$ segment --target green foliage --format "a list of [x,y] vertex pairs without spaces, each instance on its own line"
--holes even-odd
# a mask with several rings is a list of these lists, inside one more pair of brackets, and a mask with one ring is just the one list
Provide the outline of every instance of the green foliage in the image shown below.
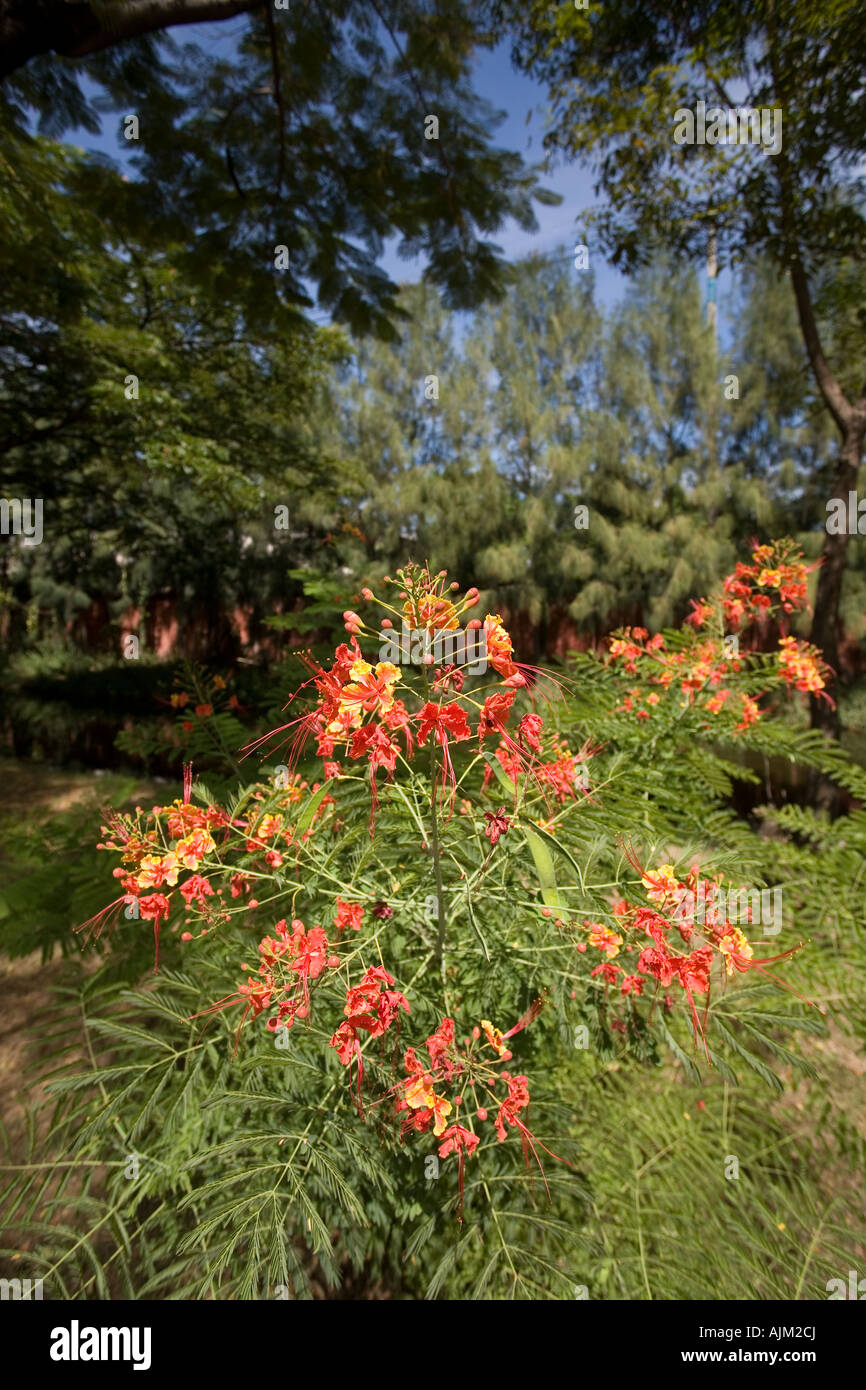
[[[402,255],[426,255],[430,278],[462,309],[503,288],[505,262],[490,236],[510,217],[527,231],[536,227],[532,200],[555,201],[517,154],[494,147],[489,134],[502,117],[472,91],[470,80],[473,52],[495,40],[463,0],[382,0],[373,7],[361,0],[336,0],[326,7],[307,6],[276,13],[268,5],[238,19],[228,55],[188,42],[178,44],[163,31],[114,44],[124,34],[105,19],[103,51],[58,65],[38,56],[62,41],[69,5],[50,16],[19,14],[24,48],[4,86],[8,126],[21,140],[28,118],[37,117],[44,133],[55,137],[75,125],[96,129],[99,113],[140,113],[141,130],[133,161],[136,177],[117,195],[131,226],[144,221],[166,238],[187,240],[180,270],[208,299],[243,302],[243,316],[258,333],[285,310],[311,309],[310,286],[333,318],[361,331],[393,332],[396,287],[377,265],[385,238],[396,235]],[[274,255],[281,244],[290,251],[290,264],[275,286]],[[442,131],[437,139],[424,138],[428,114],[436,113]]]

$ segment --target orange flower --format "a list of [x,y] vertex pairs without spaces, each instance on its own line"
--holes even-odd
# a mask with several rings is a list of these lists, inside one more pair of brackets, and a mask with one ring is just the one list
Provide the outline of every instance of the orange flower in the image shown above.
[[608,958],[612,959],[618,955],[623,938],[600,923],[589,923],[590,932],[589,945],[604,952]]
[[513,660],[513,648],[510,636],[504,628],[500,615],[486,615],[483,625],[486,644],[486,657],[491,666],[512,686],[525,686],[525,680]]
[[197,869],[202,859],[210,852],[215,849],[215,842],[206,829],[196,829],[183,839],[177,841],[174,852],[178,863],[184,867],[193,870]]
[[491,1047],[496,1051],[498,1056],[502,1057],[507,1050],[503,1040],[503,1034],[488,1020],[482,1019],[481,1024],[488,1042]]
[[680,889],[681,885],[674,874],[672,865],[664,864],[654,873],[643,874],[642,880],[647,890],[647,895],[650,901],[661,902],[669,895]]
[[789,636],[780,638],[779,645],[781,649],[779,657],[780,671],[786,682],[802,692],[818,693],[824,690],[825,681],[821,671],[821,663],[817,649],[805,642],[799,642],[794,637]]
[[434,1135],[441,1136],[446,1128],[446,1120],[453,1108],[451,1103],[445,1097],[435,1093],[428,1077],[422,1074],[413,1080],[404,1093],[405,1102],[412,1109],[428,1111],[432,1113]]
[[147,888],[159,888],[164,882],[171,886],[176,886],[179,871],[177,856],[171,852],[163,857],[147,855],[142,859],[136,878],[137,885],[140,889]]
[[361,721],[361,711],[368,713],[386,713],[394,706],[394,687],[400,676],[399,668],[388,662],[379,662],[375,668],[363,660],[356,660],[350,670],[351,681],[343,687],[340,695],[338,717],[328,728],[337,731],[348,723],[356,728]]

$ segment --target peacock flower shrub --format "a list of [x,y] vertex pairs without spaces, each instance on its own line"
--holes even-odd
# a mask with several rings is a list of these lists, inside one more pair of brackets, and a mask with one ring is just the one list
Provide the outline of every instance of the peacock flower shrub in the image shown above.
[[[768,966],[790,962],[803,942],[765,953],[757,924],[729,912],[731,855],[720,833],[702,830],[692,757],[698,739],[746,740],[775,716],[761,701],[780,690],[822,693],[829,674],[815,651],[782,631],[775,656],[743,651],[728,631],[764,633],[806,603],[806,566],[789,542],[759,547],[711,600],[700,599],[680,632],[655,636],[635,627],[614,635],[606,660],[586,656],[575,678],[520,663],[500,615],[468,618],[480,596],[411,563],[383,583],[383,597],[366,587],[344,617],[347,636],[327,668],[305,653],[306,678],[286,703],[287,722],[243,749],[244,757],[284,755],[280,777],[239,787],[222,805],[186,768],[183,799],[131,815],[107,814],[101,848],[118,856],[119,897],[85,926],[95,935],[123,916],[152,924],[159,970],[160,935],[171,943],[169,975],[182,964],[184,1008],[176,1024],[193,1030],[191,1049],[207,1048],[222,1017],[229,1067],[266,1068],[269,1056],[292,1068],[292,1101],[263,1078],[242,1090],[253,1150],[259,1142],[257,1109],[288,1124],[299,1104],[309,1118],[292,1151],[292,1216],[279,1238],[308,1245],[338,1281],[341,1251],[355,1261],[369,1201],[377,1214],[407,1180],[399,1167],[407,1147],[447,1164],[452,1241],[493,1241],[504,1276],[535,1290],[554,1243],[565,1241],[543,1287],[569,1283],[568,1235],[582,1206],[580,1108],[588,1058],[696,1069],[698,1058],[730,1079],[735,1061],[768,1070],[753,1046],[771,1046],[772,998],[793,987]],[[486,672],[435,662],[436,638],[444,632],[484,639]],[[396,620],[422,636],[408,663],[375,658]],[[502,1204],[512,1192],[509,1220],[526,1222],[529,1271],[518,1273]],[[377,1176],[353,1186],[361,1133],[375,1136]],[[308,1186],[327,1151],[330,1176],[316,1188],[330,1219],[312,1221]],[[545,1197],[563,1217],[540,1221],[533,1176],[540,1172]],[[233,1206],[224,1223],[251,1240],[246,1212]]]
[[761,636],[773,621],[807,607],[807,574],[817,566],[806,564],[793,542],[787,540],[762,545],[754,543],[752,565],[740,562],[711,599],[692,600],[692,609],[680,633],[672,639],[660,633],[651,636],[644,628],[626,628],[610,637],[610,655],[628,675],[640,676],[640,683],[629,688],[620,708],[639,720],[650,720],[660,704],[676,700],[681,708],[689,707],[713,716],[702,725],[706,732],[715,724],[726,733],[741,734],[760,719],[760,696],[782,685],[832,702],[825,686],[832,674],[815,647],[785,632],[777,637],[777,652],[760,669],[762,689],[736,679],[742,672],[749,676],[750,655],[741,651],[740,634]]

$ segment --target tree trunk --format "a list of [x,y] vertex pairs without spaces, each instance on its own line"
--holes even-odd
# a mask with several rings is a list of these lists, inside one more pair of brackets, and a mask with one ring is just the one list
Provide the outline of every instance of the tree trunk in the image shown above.
[[264,6],[264,0],[115,0],[111,6],[90,0],[0,0],[0,80],[19,69],[34,57],[54,52],[67,57],[80,57],[104,50],[124,41],[175,26],[225,20]]
[[[841,534],[826,534],[822,552],[823,562],[820,568],[810,637],[834,672],[838,674],[839,658],[839,606],[845,570],[849,536],[847,531]],[[849,492],[856,490],[861,456],[863,432],[855,423],[845,432],[833,481],[833,496],[844,499],[847,514]],[[838,739],[841,728],[838,706],[832,706],[825,700],[811,696],[811,725]],[[831,694],[838,701],[838,678]]]

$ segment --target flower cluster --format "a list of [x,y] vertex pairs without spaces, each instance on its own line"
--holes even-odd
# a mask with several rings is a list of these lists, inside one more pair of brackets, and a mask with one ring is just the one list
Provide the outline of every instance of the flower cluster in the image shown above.
[[[652,636],[642,627],[624,628],[610,639],[610,655],[630,675],[642,675],[643,683],[630,688],[618,709],[646,722],[668,693],[676,690],[681,706],[696,705],[724,725],[734,734],[742,733],[760,718],[759,698],[731,685],[732,679],[745,668],[737,635],[725,635],[726,627],[736,634],[740,629],[778,615],[791,613],[807,606],[807,575],[815,566],[806,564],[793,542],[786,540],[753,547],[753,564],[739,563],[713,599],[692,600],[692,611],[685,623],[693,635],[691,640],[670,650],[662,633]],[[776,674],[791,688],[829,698],[824,689],[830,672],[815,648],[786,634],[779,639]]]
[[[536,1018],[544,1003],[539,997],[506,1034],[485,1018],[458,1044],[454,1019],[445,1016],[424,1044],[424,1059],[413,1046],[403,1052],[403,1076],[383,1094],[379,1103],[392,1100],[395,1117],[402,1116],[401,1137],[432,1132],[441,1159],[457,1154],[461,1211],[463,1199],[465,1157],[473,1155],[482,1139],[473,1126],[491,1118],[498,1143],[506,1140],[510,1130],[518,1130],[527,1162],[530,1150],[539,1163],[538,1148],[551,1152],[533,1136],[525,1121],[530,1103],[529,1080],[525,1075],[513,1075],[505,1066],[513,1057],[507,1042]],[[327,935],[319,925],[308,931],[298,918],[289,924],[282,920],[258,945],[260,961],[255,978],[241,984],[236,992],[203,1011],[197,1018],[243,1003],[244,1011],[237,1035],[250,1015],[254,1019],[271,1009],[266,1025],[270,1032],[291,1028],[297,1019],[311,1019],[310,982],[334,973],[341,963],[330,951]],[[357,1066],[357,1110],[363,1118],[364,1059],[363,1044],[368,1039],[381,1038],[411,1010],[409,1002],[383,965],[367,968],[357,984],[346,987],[344,1017],[328,1041],[344,1067]],[[457,1121],[456,1114],[471,1094],[473,1112],[465,1125]]]
[[735,628],[756,618],[766,617],[780,606],[786,614],[807,607],[807,575],[816,565],[806,565],[795,544],[788,539],[768,544],[753,544],[753,564],[738,563],[733,574],[724,579],[723,589],[726,596],[723,602],[724,615],[728,623]]
[[[484,813],[485,845],[473,877],[456,861],[468,893],[480,898],[485,874],[523,849],[522,826],[537,868],[543,839],[529,828],[541,799],[551,820],[536,822],[551,833],[579,796],[590,797],[586,764],[601,750],[588,739],[576,752],[546,726],[535,706],[542,672],[516,662],[510,636],[496,613],[466,624],[484,637],[488,673],[470,686],[458,664],[438,667],[423,641],[417,681],[393,661],[367,661],[360,640],[377,636],[354,609],[344,614],[348,641],[338,645],[328,669],[305,656],[309,677],[288,702],[313,697],[277,734],[292,733],[292,762],[309,739],[324,762],[326,783],[312,786],[289,770],[276,792],[260,785],[242,791],[232,810],[191,804],[192,768],[185,768],[183,800],[130,816],[109,814],[102,849],[119,854],[121,898],[86,925],[99,931],[109,915],[125,907],[153,925],[158,954],[160,928],[178,907],[202,938],[234,914],[257,908],[257,885],[268,903],[291,895],[292,909],[257,942],[258,965],[242,964],[244,982],[195,1017],[241,1008],[238,1038],[247,1020],[262,1018],[280,1047],[300,1020],[306,1040],[321,1040],[321,1058],[356,1081],[358,1113],[363,1117],[365,1066],[384,1078],[373,1104],[386,1108],[401,1141],[427,1135],[443,1160],[455,1155],[462,1211],[466,1161],[486,1143],[502,1143],[517,1132],[526,1162],[546,1147],[529,1130],[530,1079],[509,1069],[511,1040],[536,1018],[544,1001],[539,998],[507,1033],[484,1018],[461,1039],[444,1000],[439,1024],[420,1047],[400,1040],[411,1005],[384,964],[379,941],[395,908],[377,898],[361,871],[331,869],[332,845],[319,857],[317,836],[341,829],[331,785],[345,775],[343,759],[368,761],[373,816],[377,803],[377,776],[424,755],[430,768],[432,833],[423,847],[435,862],[438,922],[429,957],[444,981],[460,967],[446,968],[447,917],[442,913],[443,869],[436,804],[458,793],[451,752],[462,744],[485,792],[493,779],[506,788]],[[645,871],[631,847],[625,847],[643,896],[613,901],[603,920],[556,922],[573,930],[578,960],[589,957],[589,974],[613,1029],[624,1033],[660,993],[665,1011],[682,999],[697,1039],[706,1040],[697,1004],[736,975],[767,968],[800,948],[763,958],[743,929],[753,917],[732,908],[730,891],[694,863],[681,878],[669,862]],[[714,601],[697,600],[685,635],[664,637],[633,626],[613,636],[610,655],[637,683],[619,707],[641,719],[673,699],[739,731],[760,718],[759,698],[734,687],[745,660],[726,631],[804,606],[807,568],[789,543],[755,547],[752,565],[739,565]],[[425,635],[456,631],[480,595],[411,564],[396,573],[397,604],[376,600],[386,611],[379,637],[398,621]],[[783,633],[779,640],[777,685],[822,695],[828,673],[815,649]],[[294,916],[300,891],[332,902],[333,917],[298,906],[313,926]],[[355,958],[374,947],[380,963],[354,971]],[[298,868],[290,883],[283,872],[288,857]],[[473,802],[461,799],[461,812],[471,813]],[[530,812],[530,780],[538,796]],[[196,718],[211,718],[205,701]]]
[[357,986],[346,988],[345,1018],[330,1039],[330,1046],[336,1049],[342,1065],[349,1066],[354,1058],[358,1062],[358,1108],[362,1111],[361,1094],[363,1075],[363,1059],[360,1036],[364,1032],[370,1037],[381,1037],[397,1018],[400,1010],[410,1013],[409,1003],[401,992],[392,989],[394,979],[383,966],[369,968]]
[[[209,1014],[243,1002],[245,1007],[238,1030],[238,1037],[250,1013],[254,1019],[270,1008],[276,1007],[276,1013],[269,1018],[266,1025],[269,1030],[290,1029],[297,1018],[304,1019],[310,1017],[310,982],[319,978],[327,969],[334,970],[340,965],[339,958],[330,954],[327,936],[322,927],[316,926],[308,932],[300,919],[293,919],[289,926],[284,919],[276,924],[273,936],[264,936],[257,947],[260,961],[255,977],[240,984],[237,991],[216,1003],[196,1017]],[[245,962],[240,969],[250,970]]]
[[830,699],[825,690],[826,681],[830,673],[817,648],[810,644],[787,636],[780,638],[779,666],[781,675],[788,685],[800,691],[816,694],[829,701]]
[[[474,1127],[476,1121],[484,1123],[495,1113],[493,1123],[498,1142],[505,1142],[510,1129],[518,1130],[527,1162],[530,1150],[540,1164],[537,1147],[546,1148],[530,1132],[525,1119],[530,1104],[529,1081],[525,1075],[514,1075],[501,1064],[511,1061],[512,1053],[505,1043],[535,1019],[544,1001],[538,998],[520,1020],[504,1035],[486,1018],[457,1044],[455,1019],[445,1016],[423,1045],[427,1055],[423,1060],[414,1047],[406,1050],[403,1060],[404,1079],[394,1087],[397,1113],[403,1115],[401,1135],[431,1131],[440,1142],[437,1155],[443,1159],[456,1152],[458,1159],[458,1178],[462,1210],[465,1159],[474,1153],[482,1139]],[[456,1114],[472,1095],[471,1114],[467,1113],[465,1125],[456,1120]]]
[[[259,790],[250,795],[248,813],[230,818],[227,812],[216,805],[198,806],[191,802],[191,767],[186,767],[184,798],[165,806],[155,805],[148,814],[139,806],[133,815],[107,811],[99,849],[120,854],[120,866],[112,870],[124,893],[78,929],[97,936],[125,907],[129,916],[153,922],[157,965],[161,926],[169,920],[176,907],[202,921],[201,936],[230,916],[224,898],[243,899],[245,910],[258,906],[250,888],[257,877],[281,868],[291,847],[310,838],[333,810],[334,799],[325,793],[316,806],[308,826],[296,837],[297,812],[313,788],[296,776],[286,778],[286,787],[268,796],[268,810],[262,808],[266,792]],[[224,879],[232,854],[239,860],[227,887],[218,886]],[[182,940],[194,939],[191,931],[183,931]]]
[[[113,876],[119,880],[124,894],[78,930],[90,929],[97,937],[105,924],[125,906],[139,919],[153,921],[157,963],[160,926],[171,914],[173,894],[161,890],[177,888],[188,910],[194,904],[207,913],[207,898],[214,896],[214,891],[207,878],[198,873],[199,868],[217,846],[212,832],[222,830],[230,824],[226,813],[213,805],[203,808],[176,799],[170,806],[155,806],[143,820],[143,808],[137,807],[134,816],[109,812],[102,833],[106,838],[98,844],[98,849],[120,853],[121,865],[113,870]],[[180,882],[180,873],[188,870],[188,876]]]
[[[502,739],[511,756],[524,766],[532,762],[540,746],[541,717],[532,711],[522,716],[515,740],[506,731],[516,693],[536,682],[537,674],[514,661],[513,644],[499,614],[470,620],[465,627],[484,636],[486,663],[495,675],[493,692],[488,694],[485,687],[464,692],[465,674],[455,663],[437,668],[429,647],[437,633],[458,631],[462,615],[477,605],[480,593],[472,587],[460,599],[456,582],[447,586],[444,570],[433,576],[426,566],[409,565],[383,583],[397,587],[397,607],[363,588],[360,595],[367,603],[375,601],[387,614],[375,632],[354,609],[343,614],[350,642],[339,645],[329,670],[304,657],[312,674],[301,690],[313,685],[317,698],[315,707],[258,742],[292,731],[294,759],[312,736],[328,777],[338,778],[344,772],[339,754],[351,760],[367,759],[370,773],[372,813],[378,805],[377,778],[382,769],[390,780],[400,758],[411,762],[417,750],[431,744],[437,752],[441,793],[454,798],[456,780],[451,757],[451,747],[477,737],[480,743],[492,735]],[[381,640],[394,628],[394,618],[430,639],[418,661],[424,678],[423,698],[408,708],[406,702],[415,692],[400,667],[389,661],[367,662],[358,637]]]
[[[645,871],[630,848],[626,849],[627,857],[639,874],[648,902],[636,903],[618,899],[611,906],[612,925],[589,920],[578,923],[578,930],[587,935],[577,943],[578,953],[599,953],[603,958],[589,973],[604,984],[606,993],[614,986],[622,997],[638,998],[652,981],[665,992],[665,1009],[674,1006],[670,990],[682,991],[687,1001],[696,1038],[704,1035],[695,1004],[695,995],[705,996],[708,1006],[713,977],[721,984],[735,972],[754,970],[770,975],[767,967],[796,953],[798,946],[772,957],[758,958],[738,921],[741,915],[749,924],[753,915],[749,890],[723,888],[723,876],[702,877],[696,862],[682,879],[677,877],[671,864],[663,864],[656,870]],[[613,1025],[619,1032],[626,1029],[623,1019],[614,1019]],[[632,956],[632,961],[622,964],[625,956]]]

